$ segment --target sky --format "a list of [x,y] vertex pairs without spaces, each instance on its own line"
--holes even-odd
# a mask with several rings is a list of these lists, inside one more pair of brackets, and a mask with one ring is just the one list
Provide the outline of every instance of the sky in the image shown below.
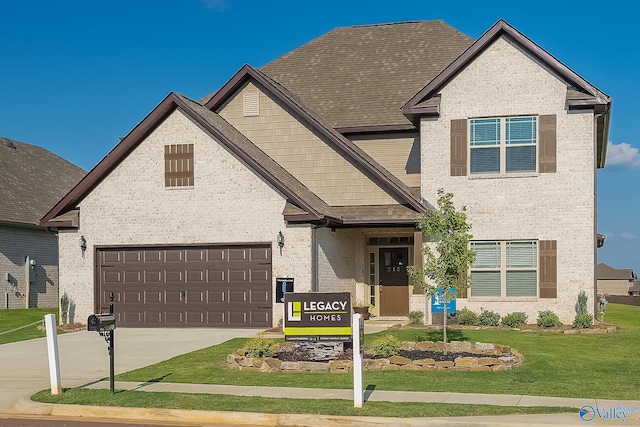
[[406,21],[439,19],[476,39],[502,18],[613,99],[607,166],[598,172],[598,231],[606,236],[605,246],[598,250],[598,260],[616,268],[631,268],[640,273],[640,199],[637,194],[640,181],[640,137],[635,127],[640,112],[633,102],[640,99],[640,33],[636,29],[638,14],[627,0],[577,2],[540,0],[533,2],[493,1],[409,2],[344,0],[302,1],[203,0],[123,0],[97,1],[75,0],[0,0],[0,136],[40,146],[89,171],[172,90],[196,100],[218,89],[246,63],[257,68],[336,27]]

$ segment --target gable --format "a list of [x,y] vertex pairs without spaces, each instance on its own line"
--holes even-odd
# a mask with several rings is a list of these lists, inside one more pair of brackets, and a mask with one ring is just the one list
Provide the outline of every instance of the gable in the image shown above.
[[[158,242],[171,241],[177,227],[182,235],[192,235],[196,240],[206,226],[232,230],[240,241],[251,241],[249,227],[238,227],[238,223],[260,223],[262,217],[270,216],[280,218],[286,202],[286,197],[271,186],[238,158],[227,150],[181,111],[177,109],[158,126],[106,177],[93,190],[79,205],[81,214],[80,219],[83,227],[98,220],[104,229],[116,229],[124,239],[134,239],[143,235],[151,235]],[[193,185],[182,187],[165,186],[165,146],[176,144],[192,144],[194,159]]]
[[[359,205],[379,205],[397,203],[392,197],[369,178],[348,159],[338,152],[332,142],[315,131],[299,116],[295,114],[285,105],[254,82],[250,81],[246,83],[226,101],[217,113],[230,123],[261,149],[330,206]],[[247,95],[259,94],[259,115],[245,115],[245,97]]]

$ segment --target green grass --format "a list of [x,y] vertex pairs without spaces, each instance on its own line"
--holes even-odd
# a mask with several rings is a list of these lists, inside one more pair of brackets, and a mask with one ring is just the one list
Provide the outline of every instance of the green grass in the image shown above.
[[[484,342],[508,345],[517,349],[526,357],[523,365],[510,371],[496,372],[471,372],[405,371],[364,372],[364,385],[385,390],[541,395],[549,396],[640,400],[640,376],[636,375],[633,361],[640,345],[640,322],[640,307],[609,304],[606,322],[618,326],[616,333],[600,335],[568,335],[550,332],[522,332],[507,330],[449,330],[449,340]],[[118,381],[153,381],[191,383],[348,389],[352,387],[352,376],[317,373],[264,373],[231,371],[226,366],[226,356],[243,345],[246,339],[233,339],[222,344],[177,357],[173,359],[116,376]],[[404,341],[437,340],[442,338],[442,332],[425,329],[403,329],[367,335],[365,345],[379,335],[389,333]]]
[[[56,315],[56,320],[58,317],[58,309],[54,308],[36,308],[32,309],[20,309],[0,310],[0,344],[2,344],[38,338],[45,337],[46,333],[44,327],[44,316],[51,313]],[[1,334],[7,332],[42,320],[42,323],[12,332]]]
[[509,407],[489,405],[466,405],[437,403],[393,402],[367,402],[362,409],[354,408],[352,400],[324,399],[261,398],[242,396],[130,391],[117,391],[113,394],[108,390],[65,389],[62,395],[52,396],[49,391],[42,391],[32,397],[33,400],[47,403],[128,407],[138,407],[218,411],[236,411],[280,414],[284,413],[301,414],[316,414],[348,416],[403,417],[481,416],[490,415],[575,413],[576,408],[558,407]]
[[[501,329],[489,330],[449,330],[449,340],[494,343],[512,346],[524,354],[525,360],[521,367],[499,372],[393,371],[364,373],[364,388],[379,390],[541,395],[547,396],[632,400],[640,400],[640,376],[634,374],[633,359],[640,342],[640,307],[609,304],[606,321],[617,327],[617,332],[601,335],[568,335],[551,332],[521,332]],[[498,415],[503,414],[576,412],[570,408],[523,408],[475,405],[367,402],[362,410],[353,409],[351,401],[331,400],[280,399],[218,395],[183,395],[134,391],[119,391],[113,395],[104,390],[71,389],[59,396],[51,396],[47,390],[35,396],[34,400],[57,403],[98,404],[120,406],[157,407],[233,411],[410,417],[473,415]],[[233,385],[348,389],[352,388],[352,375],[317,373],[263,373],[230,370],[226,364],[226,356],[244,345],[247,339],[234,339],[224,343],[116,376],[118,381],[192,383]],[[381,334],[393,334],[403,341],[442,340],[442,332],[428,329],[404,329],[366,335],[365,346]]]

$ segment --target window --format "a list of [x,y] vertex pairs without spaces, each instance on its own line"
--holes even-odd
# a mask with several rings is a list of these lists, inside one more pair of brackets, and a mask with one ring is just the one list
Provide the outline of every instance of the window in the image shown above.
[[469,123],[470,169],[471,174],[490,174],[536,172],[537,158],[537,117],[509,117],[505,118],[494,118],[472,119]]
[[470,297],[537,297],[538,271],[538,241],[489,241],[487,242],[472,242],[471,246],[476,254],[475,264],[471,267],[471,278]]
[[194,144],[174,144],[172,145],[166,145],[164,154],[165,164],[165,187],[192,187],[194,184]]

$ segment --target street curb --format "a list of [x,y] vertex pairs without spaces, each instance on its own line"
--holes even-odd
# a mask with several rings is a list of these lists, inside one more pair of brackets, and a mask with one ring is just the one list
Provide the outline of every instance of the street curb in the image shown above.
[[565,427],[571,425],[580,425],[585,423],[575,423],[576,414],[495,416],[479,417],[411,418],[369,417],[305,414],[271,414],[240,412],[167,409],[159,408],[130,408],[103,406],[94,406],[40,403],[21,398],[14,407],[16,413],[27,415],[95,419],[113,419],[135,421],[145,421],[154,420],[166,422],[205,425],[209,424],[274,427],[294,426],[299,427],[366,427],[377,426],[384,427],[392,425],[396,427],[507,427],[524,426]]

